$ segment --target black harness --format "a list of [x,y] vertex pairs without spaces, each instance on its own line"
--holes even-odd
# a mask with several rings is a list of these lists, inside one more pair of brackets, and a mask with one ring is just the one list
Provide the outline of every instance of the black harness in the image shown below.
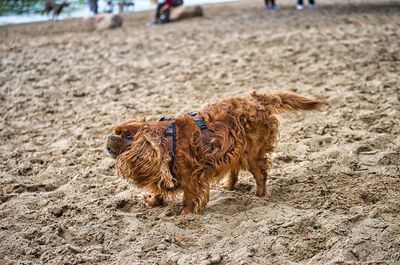
[[[166,121],[166,120],[170,121],[169,125],[165,131],[164,135],[166,139],[166,143],[168,151],[171,157],[169,164],[169,168],[170,172],[174,179],[177,179],[177,177],[174,173],[173,169],[175,164],[176,158],[176,148],[177,144],[176,137],[176,125],[173,119],[167,118],[166,116],[162,116],[159,121]],[[191,112],[187,114],[189,114],[193,119],[195,121],[201,132],[203,140],[207,150],[210,151],[211,149],[211,140],[210,133],[206,124],[205,123],[203,118],[196,116],[199,114],[195,112]]]

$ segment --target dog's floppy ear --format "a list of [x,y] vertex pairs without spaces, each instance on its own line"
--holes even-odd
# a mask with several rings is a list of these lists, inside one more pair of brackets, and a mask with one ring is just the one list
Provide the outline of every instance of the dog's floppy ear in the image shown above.
[[145,126],[137,135],[135,140],[129,149],[117,158],[117,169],[119,174],[125,178],[131,180],[139,187],[150,189],[152,191],[162,192],[166,189],[170,189],[174,187],[174,179],[171,174],[168,167],[168,163],[170,159],[168,154],[164,150],[162,141],[160,135],[156,132],[151,130],[149,127]]

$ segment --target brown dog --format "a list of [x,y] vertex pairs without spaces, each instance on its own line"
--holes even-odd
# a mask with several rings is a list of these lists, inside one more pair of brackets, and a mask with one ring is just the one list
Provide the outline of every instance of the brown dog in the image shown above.
[[232,98],[209,106],[197,114],[184,114],[172,119],[165,119],[158,121],[132,120],[116,126],[113,130],[113,134],[109,136],[106,144],[107,150],[111,157],[115,158],[118,173],[123,177],[131,181],[140,188],[145,188],[155,194],[149,201],[152,205],[163,205],[163,198],[183,191],[183,207],[182,214],[194,212],[199,213],[201,209],[205,207],[209,199],[209,192],[211,184],[218,182],[225,174],[230,173],[224,185],[226,189],[233,190],[238,180],[239,170],[249,170],[255,178],[256,184],[256,190],[255,195],[260,197],[266,194],[266,181],[271,164],[269,157],[277,144],[278,128],[279,123],[276,114],[282,112],[291,112],[305,110],[317,110],[326,104],[321,101],[314,100],[289,92],[278,92],[267,94],[253,92],[250,97],[240,98]]
[[64,2],[60,4],[58,4],[51,0],[47,0],[44,8],[43,13],[46,13],[47,15],[51,12],[53,12],[53,20],[59,16],[63,9],[65,7],[69,6],[69,4],[68,2]]

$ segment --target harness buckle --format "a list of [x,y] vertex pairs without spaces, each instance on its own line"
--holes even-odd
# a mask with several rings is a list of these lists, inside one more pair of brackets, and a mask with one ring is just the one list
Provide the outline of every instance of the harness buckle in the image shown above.
[[207,129],[207,125],[205,124],[204,120],[200,119],[196,121],[196,123],[201,130],[203,130]]

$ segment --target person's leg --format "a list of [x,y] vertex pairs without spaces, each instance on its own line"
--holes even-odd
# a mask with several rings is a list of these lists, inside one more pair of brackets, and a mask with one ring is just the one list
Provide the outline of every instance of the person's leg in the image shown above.
[[98,1],[97,0],[93,0],[93,9],[94,7],[93,11],[95,15],[96,14],[98,13]]
[[309,0],[309,5],[315,5],[315,1],[313,0]]
[[297,2],[296,9],[300,10],[304,8],[303,4],[303,0],[298,0]]
[[164,4],[165,3],[158,3],[155,15],[155,21],[158,22],[159,22],[160,16],[160,11]]
[[[170,22],[169,18],[171,10],[171,7],[168,7],[165,2],[165,5],[164,3],[160,9],[159,20],[158,22],[161,23],[161,24]],[[164,8],[166,6],[169,8]]]
[[270,12],[275,10],[276,6],[275,5],[275,0],[265,0],[265,6],[264,11]]

